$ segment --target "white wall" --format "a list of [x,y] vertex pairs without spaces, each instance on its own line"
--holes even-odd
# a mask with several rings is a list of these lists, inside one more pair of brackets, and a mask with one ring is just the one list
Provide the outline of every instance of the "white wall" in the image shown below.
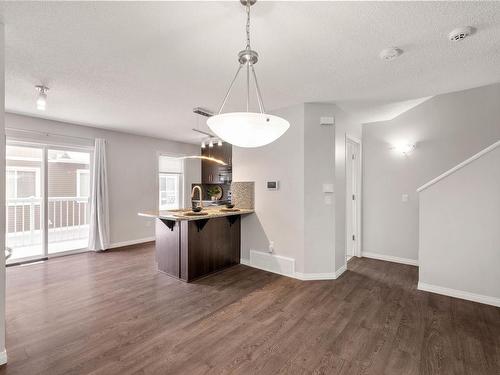
[[325,204],[325,193],[323,193],[323,184],[335,184],[335,126],[325,125],[320,125],[320,117],[334,117],[335,107],[331,104],[308,104],[305,107],[304,138],[304,181],[304,226],[305,236],[304,273],[328,273],[333,271],[335,266],[335,194],[328,193],[331,204]]
[[[494,85],[437,96],[421,104],[391,121],[363,125],[363,245],[362,251],[417,261],[418,245],[418,201],[417,188],[500,139],[500,84]],[[417,144],[415,149],[407,158],[391,150],[391,143],[400,140],[408,140]],[[409,201],[404,204],[401,200],[402,194],[409,194]]]
[[[272,112],[290,121],[290,128],[281,138],[267,146],[254,149],[237,147],[233,146],[233,181],[255,181],[255,214],[242,217],[242,258],[249,259],[251,250],[268,251],[269,241],[274,241],[275,254],[293,258],[296,262],[296,270],[303,271],[304,234],[304,125],[304,104]],[[267,180],[280,180],[280,187],[278,191],[267,191],[265,184]]]
[[497,148],[420,192],[419,288],[500,306],[500,147]]
[[[255,181],[255,195],[256,213],[243,218],[242,225],[242,259],[248,259],[250,250],[268,251],[269,241],[273,241],[276,255],[295,259],[295,271],[306,277],[320,277],[332,278],[336,271],[345,264],[345,190],[345,133],[352,132],[356,137],[361,137],[361,126],[351,123],[346,115],[334,104],[307,103],[279,110],[274,113],[290,121],[291,127],[280,139],[265,147],[253,149],[233,147],[233,178],[237,181]],[[325,204],[324,183],[335,185],[335,193],[331,196],[332,204]],[[280,187],[279,191],[268,191],[265,187],[266,180],[280,180]],[[336,126],[320,126],[320,117],[336,117]],[[338,241],[342,244],[336,247],[336,225],[343,229]],[[336,198],[337,194],[344,198]]]
[[[41,142],[64,142],[92,144],[92,141],[73,139],[69,137],[104,138],[107,142],[107,154],[109,182],[111,244],[116,244],[154,237],[154,225],[151,221],[137,215],[139,211],[157,209],[157,189],[158,183],[157,172],[158,154],[199,155],[200,149],[199,145],[194,145],[106,130],[25,116],[6,113],[6,125],[9,134],[23,135],[33,138],[33,134],[10,130],[11,128],[30,130],[68,136],[68,138],[60,137],[36,137]],[[201,165],[200,160],[187,162],[187,170],[185,174],[185,195],[187,200],[191,184],[201,182]]]
[[[361,139],[361,124],[357,124],[351,121],[348,115],[334,104],[306,103],[305,108],[304,139],[305,149],[304,181],[305,201],[305,273],[325,273],[332,272],[332,266],[336,271],[346,264],[345,251],[345,225],[346,205],[345,190],[346,186],[345,177],[345,144],[346,134]],[[335,126],[320,125],[320,117],[335,117]],[[334,194],[322,192],[324,183],[334,185]],[[328,205],[325,201],[326,196],[330,196],[332,204]]]
[[336,249],[335,256],[336,271],[346,264],[346,177],[346,135],[362,140],[362,128],[361,124],[353,122],[346,113],[339,109],[336,111],[335,140],[335,213],[336,214],[335,229],[336,236],[335,245]]
[[0,243],[2,246],[0,257],[0,364],[6,363],[5,344],[5,266],[5,258],[3,249],[5,245],[5,139],[4,135],[5,129],[4,117],[5,93],[4,59],[5,55],[4,42],[4,25],[0,22],[0,203]]

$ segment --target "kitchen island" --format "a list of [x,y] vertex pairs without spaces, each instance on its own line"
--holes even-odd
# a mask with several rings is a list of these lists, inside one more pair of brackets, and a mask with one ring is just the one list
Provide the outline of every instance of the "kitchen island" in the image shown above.
[[203,210],[201,214],[196,214],[188,210],[182,210],[142,212],[138,215],[156,219],[156,259],[159,271],[176,278],[188,282],[240,263],[241,229],[241,215],[254,213],[252,209],[243,209],[227,210],[223,208],[211,207]]

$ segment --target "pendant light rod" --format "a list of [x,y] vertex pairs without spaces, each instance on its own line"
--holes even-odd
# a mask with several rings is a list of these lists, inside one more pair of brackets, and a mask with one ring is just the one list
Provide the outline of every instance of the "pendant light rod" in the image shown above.
[[[249,51],[251,50],[250,43],[250,4],[247,0],[246,7],[247,18],[246,29],[246,50]],[[247,78],[247,92],[246,111],[249,112],[250,104],[250,63],[248,60],[246,64],[247,75],[246,80]]]
[[251,7],[250,2],[247,1],[246,4],[247,19],[246,28],[246,49],[250,50],[251,49],[250,44],[250,5]]
[[[259,56],[257,52],[251,48],[250,33],[250,7],[258,0],[240,0],[240,3],[245,7],[247,15],[246,26],[246,47],[238,53],[238,58],[239,66],[235,76],[232,81],[220,107],[218,114],[207,119],[207,125],[220,139],[230,144],[240,147],[260,147],[275,141],[285,133],[290,126],[289,122],[281,117],[265,113],[264,105],[254,66],[258,61]],[[243,66],[246,68],[246,111],[222,113],[222,111],[227,102],[234,84]],[[250,85],[252,78],[255,82],[255,87],[258,105],[260,112],[250,112]]]
[[234,77],[228,89],[221,105],[218,111],[218,114],[222,114],[221,113],[225,105],[230,94],[232,88],[234,84],[243,65],[241,64],[240,64]]
[[249,112],[250,100],[250,65],[248,62],[246,65],[246,74],[247,92],[246,111]]
[[250,112],[250,81],[252,76],[255,82],[257,94],[257,98],[259,109],[262,114],[265,111],[259,85],[258,84],[254,66],[258,60],[258,53],[251,49],[250,34],[250,7],[255,4],[256,0],[239,0],[245,7],[247,15],[246,28],[246,48],[238,53],[238,57],[239,65],[236,73],[230,85],[218,110],[218,114],[221,114],[226,103],[231,93],[231,91],[241,70],[245,66],[246,68],[246,112]]
[[255,82],[258,103],[260,112],[263,113],[265,113],[265,109],[261,93],[254,67],[253,64],[251,67],[253,75]]

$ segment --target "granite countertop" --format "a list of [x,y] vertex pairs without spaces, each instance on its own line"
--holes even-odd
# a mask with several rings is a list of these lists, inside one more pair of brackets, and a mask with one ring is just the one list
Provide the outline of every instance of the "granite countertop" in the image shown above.
[[255,211],[252,209],[238,209],[236,206],[237,211],[224,211],[224,207],[210,206],[212,207],[204,207],[202,211],[208,213],[204,215],[186,216],[185,213],[191,211],[191,209],[168,210],[163,210],[145,211],[137,213],[139,216],[162,219],[175,221],[179,221],[198,220],[229,216],[236,215],[241,215],[253,213]]

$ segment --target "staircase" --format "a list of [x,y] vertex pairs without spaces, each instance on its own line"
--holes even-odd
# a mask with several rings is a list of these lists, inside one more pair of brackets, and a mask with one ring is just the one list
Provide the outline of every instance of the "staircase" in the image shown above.
[[416,190],[419,192],[419,289],[496,306],[500,306],[500,140]]

